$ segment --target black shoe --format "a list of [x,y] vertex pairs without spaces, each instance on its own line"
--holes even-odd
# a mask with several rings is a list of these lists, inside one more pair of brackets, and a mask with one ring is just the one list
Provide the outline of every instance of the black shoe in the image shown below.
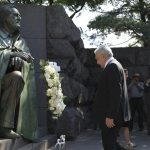
[[10,139],[14,139],[19,138],[22,136],[20,135],[9,128],[0,128],[0,136],[3,138]]

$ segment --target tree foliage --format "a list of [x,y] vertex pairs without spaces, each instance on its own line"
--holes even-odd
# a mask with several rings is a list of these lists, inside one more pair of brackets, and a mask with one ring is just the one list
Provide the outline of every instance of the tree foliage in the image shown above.
[[117,0],[114,9],[111,11],[105,12],[101,12],[99,16],[97,16],[94,20],[89,22],[88,27],[94,29],[96,29],[101,36],[105,36],[111,33],[116,33],[114,34],[120,35],[120,33],[124,32],[128,34],[133,38],[135,38],[137,39],[136,43],[139,42],[139,43],[142,42],[142,44],[145,48],[146,47],[150,46],[150,1],[148,0],[129,0],[131,1],[125,0]]
[[10,3],[16,3],[29,4],[44,5],[42,4],[49,5],[57,5],[59,4],[67,7],[74,13],[69,17],[72,18],[76,15],[74,14],[76,14],[83,9],[84,6],[87,5],[92,8],[94,8],[98,5],[103,3],[106,0],[0,0],[1,3],[5,3],[3,2]]
[[[67,7],[73,12],[70,18],[73,18],[78,12],[82,10],[85,5],[89,7],[90,9],[94,11],[98,11],[100,15],[95,18],[94,20],[89,22],[88,27],[91,29],[96,29],[98,34],[102,37],[106,36],[111,33],[116,33],[114,34],[119,35],[123,32],[129,34],[132,38],[136,38],[138,43],[142,43],[144,47],[150,46],[150,0],[2,0],[0,1],[12,3],[33,4],[41,5],[45,3],[47,5],[55,5],[60,4]],[[114,9],[110,11],[105,11],[101,9],[101,5],[106,3],[113,3],[114,7]]]
[[79,7],[84,6],[82,5],[89,4],[87,5],[91,7],[95,7],[95,6],[100,4],[105,1],[103,0],[0,0],[1,3],[6,2],[11,3],[15,3],[30,4],[44,4],[42,3],[47,2],[48,5],[52,5],[59,4],[65,5],[69,7],[71,9],[72,6],[76,8]]
[[[58,3],[63,5],[69,8],[73,13],[70,17],[71,18],[73,18],[75,14],[76,14],[82,10],[85,5],[89,6],[91,8],[95,8],[106,1],[107,0],[58,0]],[[112,0],[108,0],[110,1]]]

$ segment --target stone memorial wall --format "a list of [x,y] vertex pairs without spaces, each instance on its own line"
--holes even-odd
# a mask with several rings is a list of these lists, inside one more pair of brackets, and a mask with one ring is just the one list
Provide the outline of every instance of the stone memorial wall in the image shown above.
[[[49,125],[53,125],[52,121],[48,115],[46,91],[46,88],[44,80],[40,78],[41,72],[39,64],[40,59],[44,59],[52,61],[57,62],[61,69],[60,75],[63,77],[62,83],[62,87],[64,95],[66,96],[65,101],[66,107],[61,117],[54,126],[54,132],[59,135],[64,134],[68,136],[66,137],[72,138],[76,137],[82,130],[90,126],[92,113],[92,103],[101,70],[99,66],[96,63],[94,56],[93,49],[85,49],[79,30],[68,16],[62,6],[52,6],[44,7],[46,6],[24,5],[17,5],[17,6],[21,13],[22,17],[22,23],[21,34],[25,39],[32,53],[35,58],[36,76],[37,81],[38,101],[37,99],[39,116],[38,120],[39,128],[39,136],[45,135],[49,133],[48,131]],[[150,56],[149,58],[150,51],[149,49],[135,48],[115,48],[113,50],[116,57],[123,65],[125,67],[129,69],[129,77],[133,72],[137,71],[141,73],[143,77],[147,76],[150,72]]]

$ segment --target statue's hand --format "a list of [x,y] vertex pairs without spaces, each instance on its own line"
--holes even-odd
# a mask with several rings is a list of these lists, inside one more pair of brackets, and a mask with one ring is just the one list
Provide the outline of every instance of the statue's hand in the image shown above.
[[31,54],[24,52],[12,52],[12,57],[18,57],[29,63],[31,63],[34,59],[31,55]]
[[20,70],[21,67],[22,69],[23,64],[23,60],[19,57],[13,57],[9,60],[11,60],[10,65],[13,66],[14,66],[15,70]]

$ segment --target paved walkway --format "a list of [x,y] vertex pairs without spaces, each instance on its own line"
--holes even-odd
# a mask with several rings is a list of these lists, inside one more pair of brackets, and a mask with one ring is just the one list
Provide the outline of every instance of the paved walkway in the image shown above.
[[[72,141],[70,141],[66,142],[66,150],[103,150],[102,145],[102,143],[100,135],[100,131],[98,130],[94,131],[96,130],[89,129],[80,134],[76,140]],[[132,131],[131,137],[132,141],[137,144],[137,147],[133,150],[150,150],[150,136],[148,136],[146,130],[142,131],[139,131],[136,129]],[[124,144],[123,135],[121,130],[119,140],[122,145]]]

